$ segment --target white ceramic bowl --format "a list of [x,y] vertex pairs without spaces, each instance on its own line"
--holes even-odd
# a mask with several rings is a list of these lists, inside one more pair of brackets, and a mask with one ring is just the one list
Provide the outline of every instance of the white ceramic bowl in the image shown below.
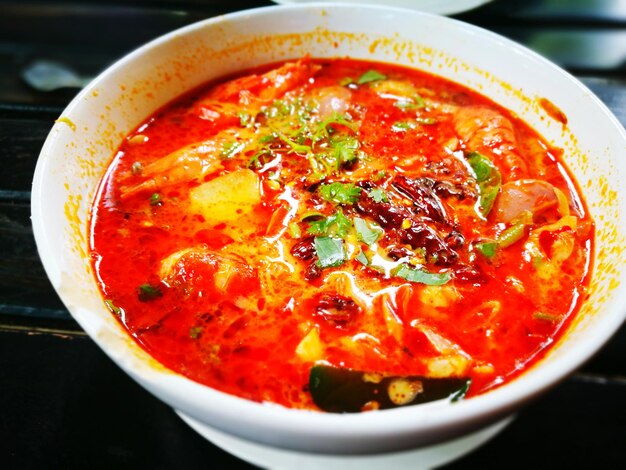
[[[75,319],[109,356],[141,385],[190,419],[196,427],[207,426],[226,439],[233,436],[275,448],[326,454],[371,454],[419,448],[461,437],[501,420],[579,367],[620,327],[626,312],[626,193],[626,132],[600,101],[577,80],[539,56],[499,36],[447,18],[405,10],[368,6],[318,4],[264,8],[215,18],[170,33],[131,53],[100,75],[73,100],[53,128],[43,148],[36,168],[32,198],[32,218],[38,249],[51,282]],[[348,56],[402,64],[422,69],[465,84],[513,110],[554,144],[564,149],[564,160],[580,184],[597,227],[593,282],[579,317],[545,359],[513,382],[480,396],[453,404],[437,402],[416,407],[348,415],[329,414],[294,410],[243,400],[197,384],[158,365],[130,338],[104,306],[91,269],[88,253],[88,216],[97,184],[123,137],[156,110],[184,92],[216,77],[268,62],[296,58],[307,54],[316,57]],[[545,96],[567,115],[567,126],[550,118],[537,102]]]

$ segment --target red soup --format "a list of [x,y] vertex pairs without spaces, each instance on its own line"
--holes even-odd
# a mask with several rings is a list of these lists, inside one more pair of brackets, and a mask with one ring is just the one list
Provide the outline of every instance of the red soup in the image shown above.
[[144,349],[167,367],[198,382],[250,400],[274,402],[289,407],[344,412],[380,409],[480,394],[514,378],[542,357],[573,317],[586,291],[594,228],[575,186],[559,160],[560,153],[510,112],[465,87],[419,71],[386,64],[343,59],[322,60],[304,59],[254,70],[209,85],[166,106],[129,135],[117,152],[94,203],[91,226],[93,264],[107,306]]

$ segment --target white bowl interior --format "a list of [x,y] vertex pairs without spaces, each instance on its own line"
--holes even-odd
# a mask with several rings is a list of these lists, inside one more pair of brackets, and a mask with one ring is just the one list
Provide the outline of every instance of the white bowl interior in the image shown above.
[[[107,70],[80,93],[55,124],[43,148],[36,168],[32,197],[32,213],[35,238],[48,276],[68,309],[85,330],[124,370],[160,398],[193,418],[242,437],[286,448],[333,453],[362,453],[395,450],[428,444],[457,436],[502,417],[576,368],[603,344],[624,320],[626,291],[626,200],[626,134],[623,128],[591,92],[566,73],[531,52],[500,37],[450,19],[405,10],[320,4],[268,8],[219,17],[179,30],[142,47]],[[140,349],[105,308],[93,275],[88,254],[88,221],[96,187],[122,139],[157,109],[184,92],[214,78],[260,64],[305,56],[319,57],[347,56],[396,63],[419,68],[471,87],[517,113],[551,142],[564,149],[564,160],[582,188],[590,212],[597,225],[593,283],[579,318],[545,360],[515,381],[488,394],[453,404],[439,404],[347,416],[288,410],[273,405],[253,403],[204,387],[165,369]],[[566,126],[550,118],[537,101],[544,96],[563,111],[569,120]]]

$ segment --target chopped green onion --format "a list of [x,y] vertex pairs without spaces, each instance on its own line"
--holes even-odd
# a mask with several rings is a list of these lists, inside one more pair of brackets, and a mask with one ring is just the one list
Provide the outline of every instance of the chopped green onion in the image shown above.
[[241,152],[245,147],[245,143],[241,142],[234,141],[224,144],[219,156],[222,159],[228,160],[231,159]]
[[437,119],[429,117],[417,117],[416,120],[417,123],[423,125],[432,125],[437,123],[438,122]]
[[539,320],[547,321],[552,322],[558,322],[560,319],[560,317],[556,315],[549,314],[541,312],[537,312],[533,314],[533,318]]
[[520,223],[512,226],[503,231],[497,238],[498,247],[505,248],[512,245],[523,238],[525,233],[525,224]]
[[450,281],[451,277],[449,273],[431,273],[422,269],[412,268],[404,264],[402,264],[392,272],[393,275],[407,280],[413,282],[429,285],[443,285]]
[[156,206],[162,203],[162,200],[160,194],[156,193],[153,193],[150,198],[150,205],[155,206]]
[[357,84],[361,85],[364,84],[376,81],[384,80],[388,77],[387,76],[380,73],[375,70],[368,70],[368,71],[361,75],[361,77],[357,80]]
[[320,212],[316,211],[308,211],[300,217],[300,221],[305,221],[308,219],[319,219],[326,218],[326,216]]
[[398,108],[404,110],[410,110],[418,108],[422,108],[426,105],[424,101],[421,96],[415,94],[412,98],[407,97],[403,97],[398,100],[393,104]]
[[297,239],[301,238],[301,230],[298,224],[296,223],[289,223],[288,226],[288,231],[291,237]]
[[115,303],[111,300],[108,299],[104,301],[107,307],[111,312],[112,313],[118,316],[122,315],[122,309],[113,304]]
[[342,86],[346,86],[351,84],[355,82],[354,81],[351,77],[344,77],[339,81],[339,85]]
[[481,254],[489,259],[493,259],[496,255],[496,250],[499,244],[495,242],[482,242],[475,245],[476,248]]
[[409,130],[416,128],[415,127],[414,123],[410,121],[396,121],[392,126],[392,130],[395,132],[403,132]]

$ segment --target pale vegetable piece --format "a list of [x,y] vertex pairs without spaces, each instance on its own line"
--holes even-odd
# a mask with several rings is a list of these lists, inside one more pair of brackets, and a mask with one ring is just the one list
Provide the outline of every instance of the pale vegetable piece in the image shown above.
[[312,328],[309,332],[300,342],[296,348],[296,354],[302,361],[309,362],[314,362],[323,358],[324,350],[324,345],[319,336],[317,328]]
[[[556,299],[566,302],[563,298],[562,285],[576,282],[567,266],[582,262],[582,254],[581,247],[577,246],[575,231],[577,226],[578,220],[575,216],[569,215],[552,224],[540,227],[532,231],[524,245],[523,259],[532,266],[531,276],[536,288],[534,300],[537,309],[550,313],[550,309],[554,308]],[[551,242],[547,246],[542,233],[551,232],[550,238]]]
[[396,296],[389,293],[385,293],[377,298],[378,302],[378,306],[383,317],[387,328],[388,333],[400,343],[402,342],[403,330],[403,323],[398,314],[398,306],[396,300]]
[[459,346],[435,331],[435,329],[416,320],[413,320],[410,325],[422,332],[427,338],[431,344],[437,351],[440,355],[457,354],[463,355],[469,357]]
[[[571,256],[575,246],[574,230],[576,229],[578,219],[573,216],[569,215],[563,217],[553,224],[543,226],[532,231],[524,247],[525,248],[524,257],[535,264],[537,277],[545,281],[551,281],[554,276],[559,276],[561,272],[562,264]],[[554,236],[555,238],[549,254],[543,250],[540,240],[540,235],[547,231],[556,232]],[[565,231],[558,232],[557,231],[565,227],[569,227],[572,231],[571,232]]]
[[444,285],[440,286],[432,285],[428,285],[418,291],[418,297],[421,303],[433,308],[444,308],[449,306],[460,298],[460,294],[454,285]]
[[459,354],[452,355],[444,356],[426,360],[426,363],[428,371],[428,377],[436,378],[459,377],[464,376],[469,368],[471,360]]
[[223,257],[220,261],[218,268],[215,274],[214,283],[219,292],[226,292],[227,288],[229,284],[238,273],[238,267],[237,263],[233,260],[226,257]]
[[429,377],[439,378],[450,377],[459,377],[464,375],[472,364],[472,360],[471,356],[462,350],[460,346],[438,333],[435,329],[416,320],[411,322],[411,326],[421,331],[426,337],[431,344],[440,355],[425,361],[427,368]]
[[472,368],[472,371],[477,374],[484,375],[489,375],[495,373],[495,369],[493,365],[492,364],[487,362],[481,361]]
[[414,85],[411,82],[399,80],[388,79],[374,82],[371,84],[371,88],[382,97],[386,98],[401,99],[411,99],[416,96],[419,96],[418,92]]
[[163,280],[167,279],[170,276],[174,273],[177,263],[185,256],[193,252],[204,253],[204,250],[199,249],[195,248],[186,248],[177,251],[171,254],[162,260],[160,266],[158,273],[159,277]]
[[210,223],[228,222],[237,220],[245,214],[249,214],[261,202],[260,184],[258,176],[252,171],[248,169],[243,169],[219,176],[195,188],[190,191],[190,211],[201,215]]

